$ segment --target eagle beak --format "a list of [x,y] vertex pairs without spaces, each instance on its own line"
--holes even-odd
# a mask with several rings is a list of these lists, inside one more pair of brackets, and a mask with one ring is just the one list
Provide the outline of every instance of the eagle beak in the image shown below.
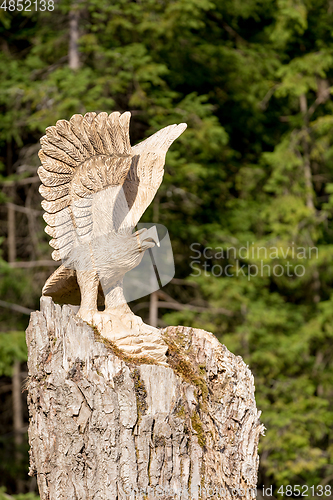
[[145,241],[150,240],[151,240],[159,247],[160,247],[160,243],[157,231],[156,226],[152,226],[144,233],[143,238]]
[[148,241],[154,242],[159,248],[160,244],[156,227],[157,226],[153,226],[148,229],[144,228],[140,230],[136,233],[139,237],[139,238],[141,245]]

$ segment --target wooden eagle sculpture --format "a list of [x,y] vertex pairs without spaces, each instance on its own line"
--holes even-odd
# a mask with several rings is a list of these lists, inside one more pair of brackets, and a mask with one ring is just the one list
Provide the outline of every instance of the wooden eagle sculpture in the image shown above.
[[[134,356],[148,355],[163,363],[166,347],[156,329],[143,323],[129,308],[123,295],[123,278],[126,273],[138,265],[147,249],[159,244],[156,228],[134,230],[142,215],[152,201],[163,179],[165,156],[171,144],[186,129],[186,124],[172,125],[164,128],[134,147],[130,146],[129,131],[130,113],[113,112],[109,115],[104,112],[98,114],[90,112],[83,116],[76,113],[69,121],[59,119],[55,126],[46,128],[46,134],[41,140],[39,155],[42,165],[38,170],[41,183],[40,192],[43,197],[42,206],[45,211],[46,233],[52,237],[50,244],[54,249],[52,259],[63,262],[46,282],[43,291],[43,295],[51,296],[55,301],[64,304],[80,305],[78,316],[98,328],[101,335],[113,341],[122,349]],[[105,303],[105,311],[98,311],[98,307]]]

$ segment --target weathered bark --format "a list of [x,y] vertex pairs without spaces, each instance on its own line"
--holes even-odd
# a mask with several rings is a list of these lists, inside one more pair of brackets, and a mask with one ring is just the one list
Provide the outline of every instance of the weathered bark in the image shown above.
[[44,297],[41,301],[41,312],[32,313],[27,333],[29,377],[30,445],[30,475],[36,474],[42,500],[70,499],[91,500],[107,500],[131,498],[149,499],[222,498],[227,499],[254,498],[257,478],[258,459],[257,450],[259,437],[264,431],[255,405],[253,377],[241,358],[232,354],[210,333],[185,327],[168,327],[162,332],[169,347],[167,355],[170,367],[140,362],[124,356],[82,320],[76,318],[70,307],[54,305],[50,298]]

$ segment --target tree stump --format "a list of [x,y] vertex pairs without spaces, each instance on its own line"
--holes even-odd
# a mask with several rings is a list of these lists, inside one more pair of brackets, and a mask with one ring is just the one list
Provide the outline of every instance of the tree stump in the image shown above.
[[30,460],[30,475],[36,474],[41,500],[57,500],[178,499],[219,498],[236,500],[256,497],[258,458],[257,450],[259,437],[263,432],[255,402],[253,376],[241,358],[230,353],[211,333],[186,327],[168,327],[161,332],[169,347],[167,354],[169,366],[161,366],[144,359],[132,359],[121,352],[109,341],[102,338],[96,330],[76,317],[69,306],[54,305],[51,298],[42,297],[40,311],[32,313],[27,333],[29,380],[28,384]]

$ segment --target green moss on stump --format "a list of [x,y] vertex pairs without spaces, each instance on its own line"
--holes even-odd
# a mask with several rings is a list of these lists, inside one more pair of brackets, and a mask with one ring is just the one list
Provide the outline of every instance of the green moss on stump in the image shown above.
[[175,414],[178,418],[184,419],[186,418],[186,414],[184,405],[181,405],[178,410],[177,410]]
[[95,341],[105,344],[103,345],[120,359],[126,363],[135,365],[146,364],[153,365],[158,364],[156,361],[149,357],[143,356],[139,358],[128,355],[118,348],[115,343],[110,340],[103,337],[95,326],[91,324],[88,325],[93,329]]
[[148,408],[147,401],[147,392],[143,381],[140,376],[140,373],[138,369],[134,369],[131,374],[134,382],[134,387],[136,396],[137,404],[137,412],[138,418],[137,423],[140,423],[142,415],[146,414]]
[[198,414],[194,413],[191,418],[192,427],[197,434],[198,442],[198,443],[202,448],[206,446],[206,438],[202,423]]
[[185,343],[183,334],[177,330],[177,335],[176,339],[171,337],[167,332],[163,332],[163,339],[168,346],[167,358],[169,366],[188,383],[197,387],[199,395],[202,397],[202,402],[201,406],[204,412],[205,411],[208,397],[208,386],[205,377],[206,371],[203,365],[197,365],[195,361],[194,355],[191,351],[191,348],[187,350],[183,347]]

